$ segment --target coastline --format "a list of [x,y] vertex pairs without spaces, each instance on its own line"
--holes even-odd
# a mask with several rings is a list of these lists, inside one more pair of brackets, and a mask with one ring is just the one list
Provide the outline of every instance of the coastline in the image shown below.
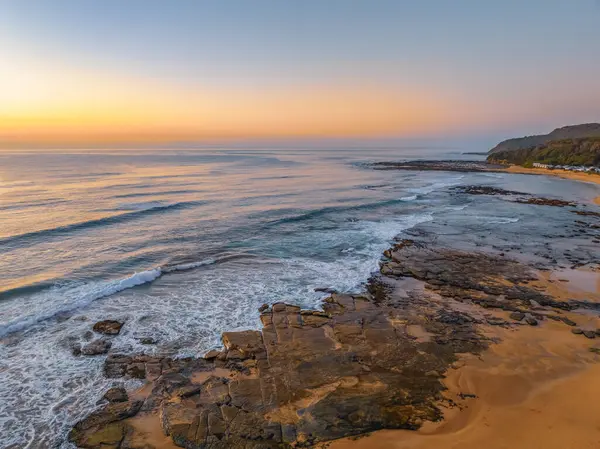
[[[593,392],[600,391],[598,342],[600,292],[597,287],[598,273],[586,265],[594,261],[587,256],[566,254],[569,270],[554,260],[542,267],[499,252],[491,245],[468,250],[460,241],[421,229],[408,230],[409,239],[398,239],[384,254],[379,275],[370,280],[363,295],[332,293],[323,300],[323,310],[302,310],[293,304],[277,303],[261,307],[262,331],[223,332],[223,349],[208,352],[203,358],[173,359],[142,354],[110,354],[103,368],[109,378],[137,377],[146,381],[144,389],[132,393],[130,402],[108,404],[75,425],[69,438],[80,447],[97,448],[118,442],[117,447],[142,441],[158,448],[173,444],[185,447],[238,448],[307,447],[431,449],[437,447],[477,448],[492,440],[500,447],[530,448],[536,446],[561,449],[566,441],[576,441],[582,446],[600,437],[589,421],[599,411]],[[597,226],[597,216],[586,216],[585,229],[572,235],[586,235]],[[529,207],[565,207],[557,204],[534,202]],[[495,195],[492,188],[488,193],[471,189],[473,195]],[[513,428],[515,440],[506,440]],[[556,430],[548,431],[548,419]],[[568,421],[576,418],[579,427]]]
[[[415,432],[402,430],[382,430],[360,438],[344,438],[323,446],[329,449],[369,449],[375,447],[384,447],[394,449],[478,449],[482,447],[497,449],[509,447],[519,449],[541,448],[548,449],[561,449],[565,447],[590,447],[600,441],[600,433],[594,418],[600,411],[600,403],[589,399],[600,392],[600,355],[590,351],[589,340],[575,338],[571,330],[549,320],[539,327],[524,327],[517,329],[493,328],[486,331],[487,335],[498,341],[477,357],[468,355],[461,357],[460,363],[448,371],[444,384],[448,389],[446,394],[456,405],[444,408],[444,420],[427,424]],[[562,273],[541,273],[537,286],[552,291],[555,298],[586,297],[592,296],[594,301],[600,301],[600,285],[593,292],[572,287]],[[566,316],[581,322],[581,314],[568,312]],[[589,318],[584,326],[596,326],[599,321]],[[465,398],[465,392],[473,396]]]
[[[566,179],[596,184],[600,184],[600,174],[592,174],[577,172],[573,172],[565,170],[553,170],[542,168],[526,168],[512,164],[511,166],[501,171],[518,174],[545,175],[550,176],[554,176]],[[600,205],[600,195],[595,197],[593,201],[595,205]]]

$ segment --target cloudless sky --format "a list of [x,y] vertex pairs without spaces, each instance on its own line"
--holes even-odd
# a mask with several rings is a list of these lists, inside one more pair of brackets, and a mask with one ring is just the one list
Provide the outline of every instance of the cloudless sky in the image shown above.
[[222,0],[218,1],[94,0],[0,0],[0,140],[5,146],[30,142],[142,142],[269,137],[429,136],[458,134],[546,132],[557,126],[600,120],[600,3],[596,0],[507,0],[503,1],[447,0]]

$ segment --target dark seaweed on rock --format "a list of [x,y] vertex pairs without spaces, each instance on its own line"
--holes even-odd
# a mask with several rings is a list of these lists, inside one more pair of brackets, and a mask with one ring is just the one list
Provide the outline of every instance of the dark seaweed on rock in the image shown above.
[[[450,189],[459,193],[471,195],[507,196],[510,197],[517,196],[521,198],[512,199],[511,201],[518,203],[527,204],[553,206],[562,207],[567,206],[576,207],[577,204],[573,202],[550,198],[536,197],[531,197],[531,194],[515,191],[507,190],[500,188],[490,186],[478,185],[469,185],[465,186],[457,186]],[[581,215],[586,215],[584,211]]]
[[461,193],[472,195],[502,195],[506,196],[515,195],[527,196],[531,194],[511,190],[507,190],[500,188],[490,186],[480,185],[469,185],[465,186],[460,186],[452,187],[451,190]]
[[453,160],[415,160],[413,161],[387,162],[377,162],[369,165],[371,168],[379,170],[421,170],[469,172],[482,172],[499,171],[507,167],[501,164],[494,164],[483,161]]

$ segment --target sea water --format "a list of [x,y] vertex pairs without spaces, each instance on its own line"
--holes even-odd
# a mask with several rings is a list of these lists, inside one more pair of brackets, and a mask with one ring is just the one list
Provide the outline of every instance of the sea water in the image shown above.
[[[94,322],[106,318],[126,321],[120,335],[113,339],[113,352],[151,352],[194,357],[219,346],[221,331],[259,328],[258,306],[283,300],[308,308],[318,308],[323,295],[314,291],[318,286],[359,292],[393,238],[418,224],[445,221],[462,227],[484,226],[492,232],[516,232],[524,227],[547,226],[548,216],[533,213],[522,205],[493,203],[453,193],[451,187],[463,184],[484,184],[586,201],[599,193],[596,186],[543,177],[490,173],[379,171],[365,165],[372,161],[462,157],[456,150],[395,148],[379,149],[234,149],[43,151],[0,152],[0,447],[69,447],[65,437],[71,425],[96,407],[96,402],[111,382],[101,376],[104,356],[90,357],[72,355],[72,345],[84,343]],[[153,336],[157,345],[141,345],[140,337]]]

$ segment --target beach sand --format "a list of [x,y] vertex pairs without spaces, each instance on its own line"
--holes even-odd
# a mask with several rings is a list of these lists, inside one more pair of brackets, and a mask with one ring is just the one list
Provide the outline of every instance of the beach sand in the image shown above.
[[[514,165],[506,169],[506,172],[522,174],[544,175],[555,176],[567,179],[591,183],[600,184],[600,174],[591,174],[579,172],[574,172],[563,170],[554,170],[539,168],[526,168]],[[595,204],[600,205],[600,195],[593,199]]]
[[[501,339],[501,343],[493,345],[479,357],[471,355],[462,359],[456,368],[449,371],[444,382],[448,389],[445,396],[457,405],[443,404],[444,420],[438,423],[427,423],[418,431],[384,430],[356,439],[349,438],[336,441],[326,447],[333,449],[368,449],[379,448],[402,449],[541,449],[600,448],[600,395],[600,355],[591,352],[589,348],[600,348],[600,339],[591,340],[571,333],[571,328],[550,320],[544,320],[539,327],[522,326],[518,329],[493,328],[488,336]],[[541,275],[538,284],[553,290],[553,294],[565,297],[580,296],[582,290],[575,291],[563,272],[558,276]],[[600,327],[598,316],[565,312],[579,327],[593,329]],[[589,294],[591,300],[598,301],[600,297],[597,291]]]

